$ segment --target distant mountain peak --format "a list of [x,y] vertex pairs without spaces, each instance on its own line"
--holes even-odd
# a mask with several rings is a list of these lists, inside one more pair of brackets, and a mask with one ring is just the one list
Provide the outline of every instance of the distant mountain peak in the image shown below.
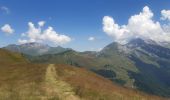
[[100,54],[104,54],[102,53],[110,55],[114,53],[119,53],[128,54],[128,55],[132,53],[136,53],[137,51],[148,52],[150,55],[153,51],[151,50],[160,51],[160,48],[163,48],[161,49],[165,48],[165,46],[150,39],[146,39],[136,38],[134,39],[133,39],[126,44],[123,45],[118,43],[119,42],[114,42],[110,44],[103,48],[100,52]]
[[38,48],[39,47],[49,47],[49,45],[37,42],[33,42],[29,43],[21,44],[21,46],[36,47]]
[[110,44],[103,48],[103,50],[116,49],[120,46],[122,45],[117,42],[114,42]]
[[139,38],[135,38],[129,41],[131,42],[128,43],[144,43],[145,41],[143,39]]
[[46,44],[35,42],[30,42],[32,43],[27,43],[19,45],[14,44],[10,45],[9,45],[3,48],[5,49],[16,52],[23,53],[29,55],[36,56],[46,54],[54,54],[63,52],[69,50],[68,48],[64,48],[60,46],[54,47],[52,47]]
[[148,44],[153,45],[161,45],[155,41],[154,41],[150,39],[146,39],[136,38],[134,39],[133,39],[126,44],[127,48],[128,47],[134,48],[144,46]]

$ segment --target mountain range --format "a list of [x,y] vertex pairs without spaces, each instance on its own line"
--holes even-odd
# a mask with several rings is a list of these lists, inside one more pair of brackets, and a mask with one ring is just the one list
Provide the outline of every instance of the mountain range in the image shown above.
[[62,48],[61,46],[55,47],[51,47],[48,45],[46,45],[41,43],[31,42],[33,43],[29,43],[18,45],[15,44],[9,45],[3,48],[14,52],[17,52],[33,56],[36,56],[46,54],[54,54],[69,50],[71,49],[67,48]]
[[116,42],[111,43],[98,52],[90,51],[82,52],[78,52],[72,49],[65,48],[59,47],[50,47],[50,46],[38,43],[30,43],[19,45],[9,45],[3,48],[4,49],[14,52],[22,53],[22,54],[29,62],[37,64],[61,64],[75,66],[79,68],[84,68],[91,71],[96,73],[110,80],[114,83],[118,83],[120,85],[128,88],[132,88],[138,90],[154,95],[166,97],[170,97],[170,50],[167,43],[158,43],[154,41],[150,40],[146,40],[138,38],[136,38],[127,43],[123,45]]
[[164,100],[167,98],[163,98],[156,96],[146,94],[139,91],[123,87],[120,86],[103,77],[92,72],[84,68],[80,68],[73,66],[65,64],[42,64],[33,63],[28,60],[24,56],[23,54],[18,53],[9,51],[4,49],[0,49],[0,100],[120,100],[124,99],[125,100]]

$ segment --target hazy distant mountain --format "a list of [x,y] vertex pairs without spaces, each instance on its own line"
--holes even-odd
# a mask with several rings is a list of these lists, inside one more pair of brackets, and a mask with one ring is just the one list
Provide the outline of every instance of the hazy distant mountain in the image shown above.
[[3,48],[5,49],[16,52],[22,53],[33,56],[41,55],[46,54],[54,54],[62,52],[69,50],[71,50],[67,48],[63,48],[59,46],[57,47],[51,47],[48,45],[43,44],[34,42],[33,43],[29,43],[18,45],[14,45],[16,44],[9,45]]

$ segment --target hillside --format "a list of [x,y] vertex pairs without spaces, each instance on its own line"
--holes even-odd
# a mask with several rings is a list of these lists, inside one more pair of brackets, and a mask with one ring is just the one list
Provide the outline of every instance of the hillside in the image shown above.
[[20,62],[20,63],[23,62],[27,62],[27,59],[24,58],[22,54],[18,53],[11,52],[7,50],[1,49],[0,50],[0,62],[3,66],[4,63],[5,65],[8,64],[14,64]]
[[47,54],[39,56],[33,57],[29,56],[27,57],[31,62],[36,63],[44,63],[48,64],[52,63],[57,64],[67,64],[88,69],[98,74],[103,76],[108,79],[117,83],[124,86],[137,89],[146,92],[150,94],[153,94],[161,96],[170,97],[170,64],[169,57],[170,59],[170,49],[155,42],[154,41],[138,39],[134,39],[125,45],[122,45],[118,43],[112,43],[103,48],[104,49],[99,52],[77,52],[73,50],[69,50],[61,53],[53,54]]
[[0,78],[0,100],[102,100],[100,99],[109,100],[163,100],[160,98],[155,96],[147,95],[143,93],[126,88],[124,88],[118,85],[114,84],[110,81],[87,70],[83,68],[78,68],[73,66],[62,64],[33,64],[25,60],[21,55],[17,53],[13,53],[5,50],[0,50],[0,59],[7,58],[5,62],[1,60],[0,65]]

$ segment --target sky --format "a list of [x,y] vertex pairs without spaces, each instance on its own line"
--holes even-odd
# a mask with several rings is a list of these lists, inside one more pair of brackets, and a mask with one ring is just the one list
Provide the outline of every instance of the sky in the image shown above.
[[139,37],[146,38],[162,42],[166,41],[170,41],[170,4],[170,0],[0,0],[0,48],[9,44],[20,44],[30,42],[42,42],[48,44],[52,46],[56,46],[60,45],[68,48],[72,48],[78,51],[82,51],[93,50],[97,51],[114,41],[125,43],[131,39],[135,37]]

